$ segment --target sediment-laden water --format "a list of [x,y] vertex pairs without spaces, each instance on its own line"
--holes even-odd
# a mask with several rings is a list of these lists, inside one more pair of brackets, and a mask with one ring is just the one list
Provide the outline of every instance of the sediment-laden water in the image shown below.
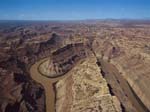
[[56,78],[49,78],[45,76],[43,76],[43,75],[39,73],[38,68],[41,63],[47,60],[48,62],[49,60],[49,58],[44,58],[46,59],[43,59],[37,62],[33,65],[32,66],[30,69],[30,72],[32,79],[39,83],[43,86],[45,90],[46,102],[46,112],[55,112],[55,93],[54,89],[53,84],[59,80],[67,76],[68,75],[64,75]]

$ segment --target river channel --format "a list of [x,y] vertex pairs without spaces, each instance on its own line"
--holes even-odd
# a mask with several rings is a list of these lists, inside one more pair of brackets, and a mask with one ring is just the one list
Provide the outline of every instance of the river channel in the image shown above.
[[39,72],[38,68],[40,65],[42,63],[47,60],[48,62],[49,60],[49,58],[45,58],[43,59],[42,59],[34,64],[34,65],[31,66],[30,71],[30,72],[32,79],[39,83],[43,86],[45,90],[46,102],[46,112],[55,112],[55,93],[54,89],[53,84],[61,79],[62,79],[68,75],[64,75],[56,78],[49,78],[43,75]]

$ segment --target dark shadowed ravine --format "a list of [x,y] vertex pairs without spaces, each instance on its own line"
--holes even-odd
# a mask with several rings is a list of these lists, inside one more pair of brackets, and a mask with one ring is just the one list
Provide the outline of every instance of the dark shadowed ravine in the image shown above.
[[[113,89],[120,86],[124,92],[125,94],[129,99],[131,103],[135,108],[137,112],[149,112],[149,111],[146,106],[145,106],[137,95],[129,84],[124,77],[120,74],[118,70],[114,65],[109,62],[105,61],[107,60],[99,59],[101,60],[98,60],[100,64],[102,72],[104,73],[101,73],[105,76],[104,77],[111,86],[112,88]],[[114,93],[115,95],[117,94],[115,93]],[[121,96],[120,99],[122,99]],[[113,93],[113,90],[112,91]]]

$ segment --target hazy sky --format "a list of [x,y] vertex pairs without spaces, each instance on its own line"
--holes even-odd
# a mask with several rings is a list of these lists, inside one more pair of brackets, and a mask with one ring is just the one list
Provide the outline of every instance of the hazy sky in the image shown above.
[[109,18],[118,19],[122,18],[127,19],[127,18],[132,19],[145,19],[149,18],[150,20],[150,0],[0,0],[0,19],[3,20],[69,20],[90,19],[102,19]]

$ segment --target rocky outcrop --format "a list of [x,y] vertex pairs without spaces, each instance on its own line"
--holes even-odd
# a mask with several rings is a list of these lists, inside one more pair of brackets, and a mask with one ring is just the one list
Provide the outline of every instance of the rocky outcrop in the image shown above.
[[83,61],[80,61],[68,74],[70,75],[61,80],[55,85],[56,91],[56,112],[98,112],[120,112],[122,111],[119,102],[115,96],[111,96],[106,80],[102,77],[102,74],[100,74],[100,70],[96,63],[96,58],[92,56],[92,57],[87,58]]
[[1,87],[0,85],[1,90],[0,95],[0,111],[3,112],[32,112],[44,112],[45,110],[45,104],[44,100],[45,96],[44,95],[44,91],[43,87],[36,83],[30,80],[26,77],[27,75],[19,73],[15,73],[11,71],[7,70],[1,68],[0,71],[0,79]]

